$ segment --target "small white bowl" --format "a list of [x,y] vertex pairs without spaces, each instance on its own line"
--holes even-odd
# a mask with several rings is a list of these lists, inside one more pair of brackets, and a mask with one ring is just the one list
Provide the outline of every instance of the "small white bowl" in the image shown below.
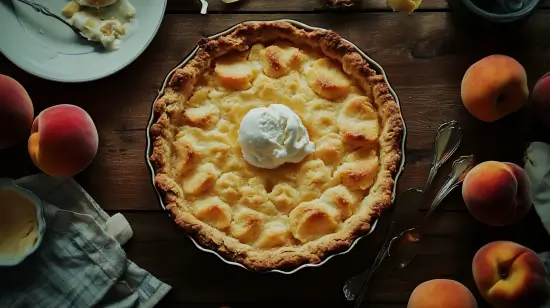
[[0,178],[0,190],[12,190],[26,198],[35,206],[38,224],[38,236],[36,241],[34,245],[25,252],[16,258],[10,257],[8,258],[0,254],[0,267],[8,267],[15,266],[19,264],[25,260],[28,256],[35,252],[42,242],[43,238],[46,228],[46,222],[44,214],[43,205],[42,201],[32,192],[17,185],[12,179],[8,178]]

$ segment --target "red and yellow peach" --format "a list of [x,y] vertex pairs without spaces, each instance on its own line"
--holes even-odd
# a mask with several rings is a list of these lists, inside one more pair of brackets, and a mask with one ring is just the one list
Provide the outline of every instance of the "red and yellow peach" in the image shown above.
[[532,205],[532,199],[531,186],[528,178],[524,170],[520,167],[512,163],[492,161],[486,161],[474,167],[467,175],[464,180],[462,190],[462,195],[465,203],[469,211],[475,218],[484,223],[493,226],[501,226],[513,223],[523,218],[530,209]]
[[4,75],[0,75],[0,149],[8,148],[24,138],[30,131],[34,114],[34,108],[31,100],[27,92],[19,82],[8,76]]
[[550,72],[542,76],[536,83],[533,89],[532,96],[533,106],[535,116],[545,125],[550,128]]
[[476,285],[484,299],[494,307],[499,308],[539,307],[550,298],[550,284],[546,267],[538,257],[535,252],[521,245],[512,242],[504,241],[497,241],[488,244],[479,249],[474,257],[472,265],[473,274]]
[[410,297],[406,308],[477,308],[477,303],[471,292],[462,284],[454,280],[442,279],[435,279],[422,283],[415,288]]
[[53,176],[64,177],[72,176],[84,170],[92,161],[97,153],[98,145],[98,134],[94,123],[88,113],[79,107],[72,105],[57,105],[44,110],[37,116],[32,125],[31,135],[28,141],[28,149],[33,162],[45,173]]
[[523,66],[517,61],[509,56],[501,55],[490,55],[480,60],[469,67],[466,72],[462,80],[461,87],[461,95],[462,101],[466,109],[475,117],[480,120],[487,122],[492,122],[502,118],[507,115],[517,111],[527,102],[529,95],[526,72]]

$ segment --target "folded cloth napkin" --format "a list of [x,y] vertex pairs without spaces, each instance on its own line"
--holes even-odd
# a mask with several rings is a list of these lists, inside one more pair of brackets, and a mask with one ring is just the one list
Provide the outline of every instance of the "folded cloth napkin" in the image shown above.
[[[533,142],[529,144],[524,156],[524,169],[526,172],[531,183],[531,187],[533,198],[533,204],[536,211],[541,220],[544,227],[550,234],[550,145],[542,142]],[[550,272],[550,251],[540,253],[539,257]],[[550,308],[550,301],[543,306],[545,308]]]
[[533,204],[538,215],[547,231],[550,233],[550,145],[542,142],[533,142],[529,144],[524,156],[524,168],[531,183],[533,199]]
[[172,288],[156,278],[129,260],[121,246],[132,237],[133,232],[125,218],[120,214],[109,216],[86,192],[83,188],[72,179],[58,179],[42,174],[16,179],[17,184],[31,191],[43,201],[46,221],[46,231],[40,247],[22,263],[14,267],[0,268],[0,307],[46,307],[51,308],[78,307],[154,307]]

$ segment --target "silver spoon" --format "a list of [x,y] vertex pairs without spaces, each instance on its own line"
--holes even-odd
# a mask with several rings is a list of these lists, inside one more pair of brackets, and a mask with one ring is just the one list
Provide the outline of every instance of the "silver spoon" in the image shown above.
[[447,180],[435,197],[427,213],[424,217],[420,224],[412,228],[405,230],[391,240],[389,246],[388,252],[390,257],[394,258],[399,268],[404,268],[413,260],[416,255],[421,239],[421,235],[422,227],[439,205],[444,198],[455,188],[459,186],[463,181],[465,177],[475,164],[474,156],[470,155],[468,156],[462,156],[453,162],[452,170]]
[[[429,189],[439,169],[454,153],[458,148],[462,140],[462,131],[457,121],[452,121],[441,124],[437,131],[434,143],[434,154],[432,164],[429,175],[424,188],[424,192]],[[383,245],[373,265],[361,273],[348,279],[343,286],[343,291],[346,299],[349,301],[355,300],[360,293],[364,283],[368,283],[373,273],[388,254],[387,247]],[[390,229],[386,236],[386,240],[384,244],[389,244],[390,238],[394,235],[395,230]],[[394,228],[394,221],[391,222],[390,228]],[[411,193],[406,190],[405,194]],[[417,190],[416,193],[423,193]],[[411,207],[410,203],[407,207]],[[402,199],[407,200],[407,198]]]
[[421,190],[415,189],[409,189],[399,195],[396,201],[394,213],[392,213],[392,222],[391,222],[385,239],[371,267],[359,274],[348,279],[342,288],[345,296],[348,301],[352,301],[357,299],[356,306],[359,306],[366,292],[370,280],[373,274],[388,255],[389,244],[396,232],[395,230],[403,230],[402,225],[405,225],[407,217],[411,217],[411,210],[416,210],[424,199],[424,195]]
[[31,7],[37,12],[47,16],[52,17],[60,21],[67,26],[81,38],[87,40],[85,41],[90,42],[95,44],[98,42],[88,40],[88,38],[82,34],[80,30],[66,21],[66,20],[56,14],[52,13],[48,8],[40,4],[34,3],[33,1],[25,0],[18,0],[18,1]]
[[456,151],[460,145],[462,140],[462,130],[458,122],[453,120],[443,124],[438,128],[434,144],[434,154],[430,171],[423,191],[426,193],[430,187],[438,171]]

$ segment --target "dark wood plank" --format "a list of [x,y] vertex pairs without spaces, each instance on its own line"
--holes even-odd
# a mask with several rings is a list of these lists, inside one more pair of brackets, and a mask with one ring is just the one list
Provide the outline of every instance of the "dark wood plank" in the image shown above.
[[[180,303],[171,301],[170,294],[169,297],[159,303],[156,307],[163,308],[167,307],[174,308],[258,308],[258,303],[248,303],[244,302],[232,303],[208,303],[204,304],[190,303]],[[291,307],[301,307],[305,306],[310,307],[347,307],[342,302],[318,301],[314,302],[299,302],[293,301],[289,302],[279,301],[273,301],[268,303],[261,303],[261,308]],[[369,303],[369,308],[403,308],[404,304],[380,303],[374,303],[376,304]]]
[[[286,0],[275,1],[263,0],[242,0],[236,3],[226,4],[219,0],[209,0],[208,11],[212,13],[224,12],[229,13],[244,13],[267,12],[314,12],[325,11],[333,9],[327,0],[302,0],[298,1]],[[200,12],[201,5],[199,0],[184,1],[176,0],[169,0],[167,8],[168,12],[172,13],[179,12]],[[351,10],[358,11],[392,11],[387,5],[385,0],[363,0],[358,2]],[[449,9],[445,0],[424,0],[422,4],[422,9]]]
[[[348,254],[334,258],[320,268],[303,270],[291,276],[253,273],[222,263],[215,256],[199,251],[169,219],[164,213],[123,213],[133,227],[135,235],[125,248],[130,259],[173,286],[173,290],[164,302],[167,307],[183,303],[204,304],[228,304],[232,307],[246,307],[255,303],[300,304],[310,306],[317,302],[332,303],[340,308],[345,304],[341,292],[341,285],[347,277],[365,268],[375,255],[375,248],[380,242],[384,229],[377,230],[370,236],[364,239]],[[436,278],[456,279],[469,287],[478,298],[481,307],[486,307],[476,290],[471,271],[471,261],[478,248],[492,240],[511,240],[525,245],[537,251],[547,250],[550,237],[546,233],[534,211],[516,225],[500,228],[490,228],[474,221],[470,214],[463,212],[441,212],[427,228],[421,252],[406,269],[400,270],[395,269],[390,260],[377,272],[370,289],[365,307],[403,307],[413,289],[421,282]]]
[[2,71],[4,67],[8,62],[8,61],[1,53],[0,56],[0,71]]
[[[157,307],[162,308],[166,307],[177,308],[258,308],[258,303],[244,303],[218,304],[202,304],[176,303],[170,301],[170,299],[166,299],[160,303]],[[278,302],[262,303],[261,307],[264,308],[289,307],[301,307],[308,304],[308,307],[347,307],[341,305],[341,302],[314,302],[300,303],[293,301],[291,302]],[[403,304],[381,303],[377,303],[373,306],[370,302],[368,307],[373,308],[402,308],[405,306]]]
[[[171,302],[169,297],[168,299],[161,301],[157,307],[162,308],[168,307],[175,308],[258,308],[258,303],[239,303],[223,304],[225,303],[217,304],[195,304]],[[301,307],[305,305],[309,307],[348,307],[346,306],[342,306],[342,302],[329,302],[325,301],[321,302],[311,302],[301,303],[293,301],[291,302],[286,302],[274,301],[276,302],[262,303],[261,308],[291,307]],[[403,308],[404,304],[381,303],[377,303],[374,305],[370,302],[368,308]]]
[[[322,306],[346,307],[341,292],[341,285],[347,278],[368,266],[373,258],[387,222],[386,216],[373,234],[359,243],[349,254],[335,258],[321,268],[303,270],[291,276],[252,273],[220,262],[215,256],[199,251],[163,212],[158,211],[158,204],[144,163],[146,126],[153,98],[166,73],[180,61],[202,35],[211,34],[249,18],[245,15],[188,15],[168,14],[158,35],[145,53],[126,69],[101,81],[72,85],[44,81],[23,72],[8,63],[0,71],[16,78],[28,89],[38,111],[53,104],[72,103],[86,108],[95,120],[100,134],[100,149],[97,157],[89,169],[76,178],[105,209],[124,212],[134,229],[136,235],[125,247],[130,259],[175,288],[160,306],[167,307],[221,307]],[[460,81],[466,68],[477,59],[492,53],[511,54],[526,66],[530,86],[550,67],[549,48],[550,12],[540,11],[521,28],[511,31],[495,32],[456,25],[450,13],[418,12],[405,19],[399,14],[256,14],[256,19],[294,18],[310,24],[331,28],[357,44],[383,65],[400,98],[408,129],[407,148],[407,165],[399,186],[401,190],[411,187],[422,187],[430,164],[433,136],[440,123],[452,119],[458,119],[464,128],[465,138],[459,154],[473,153],[481,160],[493,159],[519,162],[526,142],[533,139],[530,108],[497,123],[484,124],[473,119],[460,104]],[[458,189],[448,197],[429,225],[422,251],[408,268],[399,271],[385,264],[374,278],[364,306],[384,308],[404,307],[411,292],[421,282],[435,278],[451,278],[462,282],[474,292],[482,307],[487,307],[476,290],[471,274],[471,259],[479,247],[492,240],[512,240],[539,251],[549,250],[550,240],[533,211],[517,224],[501,228],[490,228],[474,220],[465,209]],[[26,152],[24,141],[19,146],[0,152],[0,176],[19,176],[36,172]],[[447,165],[438,178],[437,184],[441,184],[449,170]]]
[[[455,118],[462,124],[465,134],[464,142],[459,154],[475,154],[481,160],[493,159],[520,162],[525,143],[530,137],[530,114],[529,109],[496,123],[486,125],[476,120],[468,114],[460,102],[460,82],[464,72],[470,64],[491,53],[504,53],[515,57],[524,64],[528,73],[530,87],[550,66],[550,59],[546,56],[549,49],[550,12],[540,10],[524,26],[513,31],[493,32],[481,29],[471,29],[455,24],[451,14],[418,12],[405,19],[396,14],[380,13],[337,15],[314,14],[308,15],[267,14],[254,16],[262,20],[284,18],[294,18],[309,24],[333,29],[357,44],[384,67],[399,96],[408,130],[406,170],[399,184],[400,188],[422,187],[430,165],[433,138],[438,125]],[[84,107],[96,122],[100,136],[100,149],[97,157],[88,170],[76,177],[106,209],[159,209],[156,197],[151,187],[149,173],[145,165],[145,131],[153,100],[164,77],[194,46],[194,42],[203,35],[212,34],[249,18],[244,15],[167,15],[157,36],[149,48],[131,65],[117,74],[95,82],[70,85],[41,80],[22,71],[9,63],[2,71],[16,78],[25,86],[33,99],[37,113],[45,107],[61,103],[70,103]],[[0,175],[15,177],[35,172],[23,140],[19,146],[0,152],[0,160],[7,161],[17,159],[18,164],[4,164],[0,166]],[[456,205],[448,209],[464,209],[458,195]],[[450,169],[442,169],[439,181],[443,180]],[[116,90],[111,90],[113,84],[117,85]]]
[[[135,237],[126,247],[128,257],[174,287],[175,292],[170,295],[172,301],[179,302],[210,303],[214,302],[227,303],[244,301],[249,302],[314,302],[319,300],[326,301],[342,302],[341,285],[347,277],[367,266],[373,256],[372,245],[379,243],[381,233],[376,233],[371,237],[364,240],[349,254],[335,258],[321,268],[304,270],[290,276],[271,274],[256,274],[224,264],[211,255],[198,251],[191,242],[182,235],[178,237],[172,226],[163,218],[150,214],[145,217],[136,218],[147,214],[126,215],[134,227]],[[426,235],[426,248],[408,269],[400,273],[390,267],[381,270],[374,281],[368,299],[374,303],[404,303],[417,283],[429,279],[431,275],[450,276],[468,283],[468,274],[466,270],[473,255],[471,232],[461,233],[447,229],[441,224],[437,228],[447,236]],[[444,218],[464,224],[462,230],[469,226],[471,218],[466,215],[454,213]],[[432,267],[430,271],[424,270],[428,266]],[[141,225],[134,221],[143,221]],[[320,280],[323,283],[312,283]]]
[[[229,4],[225,4],[220,0],[209,0],[208,12],[213,13],[225,12],[226,13],[245,13],[268,12],[316,12],[330,10],[331,8],[327,6],[328,0],[302,0],[298,1],[290,0],[281,0],[277,1],[263,0],[241,0],[240,2]],[[167,11],[171,13],[188,12],[196,13],[200,12],[201,5],[199,0],[189,0],[185,1],[177,0],[168,0]],[[385,0],[358,0],[358,4],[351,8],[352,11],[386,11],[390,12],[392,10],[387,5]],[[446,0],[424,0],[418,10],[420,11],[441,10],[448,10],[449,6]],[[542,7],[546,8],[550,7],[550,1],[545,0]],[[403,18],[407,14],[398,14]]]

